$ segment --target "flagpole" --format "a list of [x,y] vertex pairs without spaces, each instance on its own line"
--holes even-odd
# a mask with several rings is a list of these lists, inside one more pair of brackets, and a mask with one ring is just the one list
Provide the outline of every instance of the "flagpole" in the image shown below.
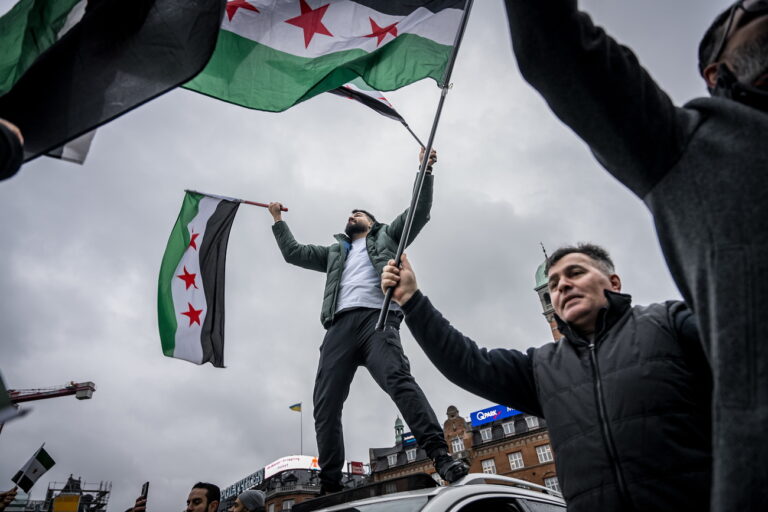
[[[400,266],[401,258],[413,224],[414,213],[426,174],[426,170],[445,99],[450,85],[450,79],[457,55],[465,30],[473,0],[467,0],[455,41],[441,84],[441,93],[430,133],[421,163],[413,193],[398,247],[395,257],[395,265]],[[376,327],[376,331],[382,331],[387,318],[394,288],[389,287],[386,292]]]
[[401,121],[401,123],[408,131],[422,148],[426,147],[425,146],[422,142],[405,121]]
[[302,406],[300,410],[300,455],[303,455],[303,403]]
[[[186,189],[185,188],[185,192],[193,193],[203,195],[209,197],[236,202],[244,204],[252,205],[267,208],[270,206],[266,203],[257,202],[235,198],[230,197],[226,196],[207,193]],[[288,211],[288,207],[281,206],[280,210],[286,212]]]

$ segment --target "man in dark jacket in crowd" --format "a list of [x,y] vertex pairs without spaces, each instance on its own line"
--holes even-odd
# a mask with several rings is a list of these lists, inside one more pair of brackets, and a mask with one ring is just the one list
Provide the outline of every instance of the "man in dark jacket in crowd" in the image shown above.
[[542,94],[555,114],[586,142],[602,165],[644,201],[654,216],[658,236],[671,273],[684,298],[696,314],[714,377],[713,416],[713,475],[712,508],[718,512],[763,509],[768,501],[768,375],[768,343],[762,342],[760,315],[768,309],[768,104],[768,0],[740,0],[716,18],[699,45],[699,70],[711,94],[677,108],[638,62],[632,52],[615,41],[578,9],[576,0],[529,1],[506,0],[513,47],[523,77]]
[[[342,408],[357,367],[365,365],[379,386],[391,396],[420,446],[433,461],[440,476],[451,483],[468,473],[468,467],[463,463],[452,459],[448,452],[442,429],[424,394],[410,373],[410,366],[401,346],[398,329],[403,316],[395,304],[388,317],[387,328],[382,332],[376,332],[375,327],[384,297],[380,289],[380,274],[387,261],[395,255],[406,218],[407,210],[388,225],[377,222],[373,215],[363,210],[353,210],[344,233],[335,235],[337,242],[329,246],[298,244],[282,217],[280,203],[270,203],[269,210],[274,219],[273,232],[281,252],[288,263],[327,274],[320,320],[327,331],[321,347],[313,397],[316,436],[318,448],[322,494],[342,490],[341,478],[344,461],[344,450],[341,420]],[[432,202],[433,180],[431,169],[437,157],[433,152],[415,213],[409,243],[414,239],[428,221]]]
[[482,397],[546,419],[555,456],[558,477],[570,512],[607,512],[708,510],[711,479],[710,421],[711,375],[698,335],[695,318],[683,302],[673,301],[645,306],[631,306],[631,296],[620,293],[622,284],[605,249],[589,244],[558,249],[547,261],[549,290],[562,339],[524,352],[506,349],[483,350],[449,324],[418,289],[412,267],[404,256],[402,270],[395,268],[393,259],[383,270],[382,288],[395,286],[393,299],[401,305],[410,331],[436,367],[452,382]]

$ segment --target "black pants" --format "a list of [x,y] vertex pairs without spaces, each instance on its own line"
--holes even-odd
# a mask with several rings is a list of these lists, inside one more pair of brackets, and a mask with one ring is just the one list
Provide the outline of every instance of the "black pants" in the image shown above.
[[385,330],[377,333],[375,327],[379,313],[377,309],[360,308],[344,312],[338,316],[328,329],[320,350],[320,357],[314,391],[314,413],[316,436],[319,453],[320,476],[322,483],[335,484],[341,481],[344,458],[344,445],[341,419],[343,404],[348,395],[351,382],[358,366],[365,366],[379,386],[390,395],[420,446],[431,456],[439,449],[447,449],[442,429],[422,390],[411,375],[409,362],[402,349],[399,334],[399,326],[403,317],[401,312],[390,311]]

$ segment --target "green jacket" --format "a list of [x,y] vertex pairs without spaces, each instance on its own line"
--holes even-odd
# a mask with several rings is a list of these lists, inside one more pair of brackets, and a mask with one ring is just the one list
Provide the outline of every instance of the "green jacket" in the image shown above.
[[[272,227],[275,238],[286,262],[305,268],[322,272],[326,272],[327,276],[321,311],[321,322],[325,328],[329,327],[334,317],[338,292],[350,240],[344,233],[334,235],[337,243],[327,246],[297,243],[285,221],[278,221]],[[386,263],[395,256],[407,214],[407,209],[389,224],[375,223],[366,237],[367,252],[376,271],[381,274]],[[407,246],[412,242],[430,218],[433,192],[433,176],[429,173],[425,178],[423,186],[417,205]]]

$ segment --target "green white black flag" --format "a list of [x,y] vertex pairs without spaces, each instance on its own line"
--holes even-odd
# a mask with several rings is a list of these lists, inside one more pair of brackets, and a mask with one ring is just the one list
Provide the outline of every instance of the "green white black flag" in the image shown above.
[[36,481],[48,470],[55,465],[55,462],[42,445],[35,453],[29,461],[12,477],[12,481],[18,485],[25,493],[28,493]]
[[240,202],[187,191],[181,210],[168,241],[161,267],[158,286],[158,320],[163,353],[167,356],[186,360],[198,364],[209,362],[216,367],[224,367],[224,290],[226,250],[231,227]]

